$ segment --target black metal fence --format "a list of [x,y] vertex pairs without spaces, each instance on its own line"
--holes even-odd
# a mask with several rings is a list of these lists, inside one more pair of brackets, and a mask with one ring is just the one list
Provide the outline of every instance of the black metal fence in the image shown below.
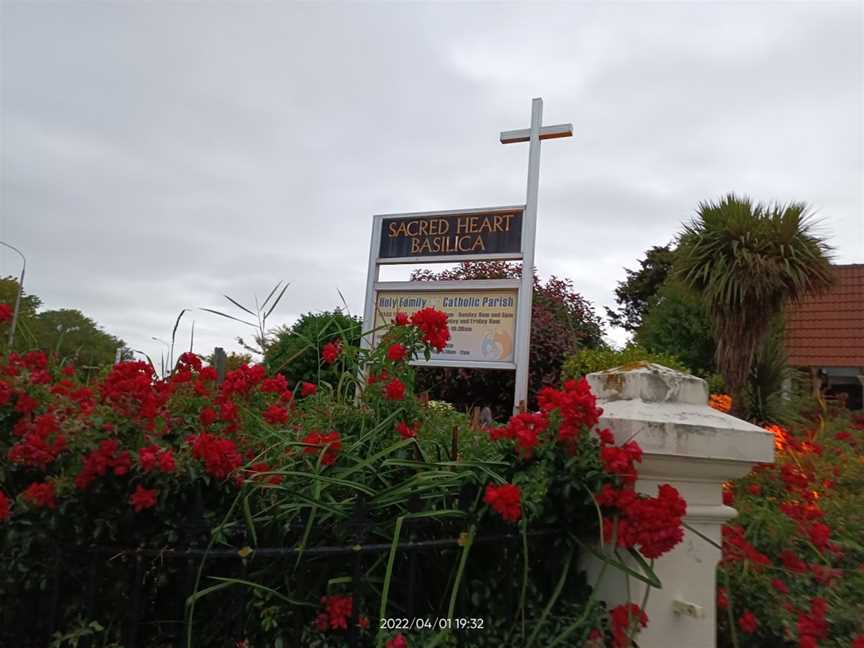
[[[250,600],[254,588],[238,584],[199,598],[191,631],[187,599],[197,590],[212,586],[216,577],[256,582],[263,575],[284,574],[288,586],[300,549],[291,547],[258,547],[251,551],[197,546],[159,549],[103,546],[55,546],[47,562],[46,578],[39,589],[17,592],[14,581],[5,588],[12,604],[3,606],[0,646],[49,647],[56,632],[74,633],[76,625],[97,620],[104,629],[94,636],[81,636],[78,646],[96,648],[108,638],[126,648],[187,648],[190,633],[195,646],[236,646],[250,635]],[[404,618],[441,616],[441,600],[435,600],[424,575],[449,570],[457,562],[464,536],[428,538],[428,533],[419,533],[423,521],[417,520],[414,529],[405,528],[404,542],[399,543],[389,598],[388,615]],[[354,602],[368,601],[367,616],[377,616],[380,589],[371,593],[366,571],[376,561],[388,558],[391,543],[359,541],[341,546],[316,546],[302,550],[303,562],[319,565],[322,575],[313,591],[317,592],[329,573],[351,573],[350,587],[344,593],[353,595]],[[515,612],[521,575],[521,534],[515,531],[475,537],[471,554],[498,565],[505,618]],[[362,605],[354,605],[343,643],[352,648],[366,646],[368,642],[357,628]],[[294,646],[310,620],[297,615],[295,627],[280,629],[286,646]],[[468,610],[469,580],[467,576],[457,598],[455,618],[478,614]],[[535,547],[561,534],[556,528],[528,532]],[[310,600],[309,590],[293,592],[297,598]],[[412,539],[419,534],[427,539]]]

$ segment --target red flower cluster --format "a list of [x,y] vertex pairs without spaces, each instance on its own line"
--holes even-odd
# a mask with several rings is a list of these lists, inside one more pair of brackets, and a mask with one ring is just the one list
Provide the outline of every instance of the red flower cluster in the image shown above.
[[395,636],[387,642],[385,648],[410,648],[406,638],[400,633]]
[[503,519],[509,522],[517,522],[521,517],[521,490],[518,485],[510,484],[497,485],[488,484],[485,490],[484,502],[497,512]]
[[311,383],[305,382],[301,382],[301,397],[305,398],[313,395],[317,393],[317,385]]
[[338,432],[333,431],[328,434],[322,434],[318,432],[311,432],[302,439],[302,443],[310,445],[304,449],[304,454],[319,456],[323,448],[327,447],[321,460],[322,465],[330,465],[334,463],[341,448],[341,437]]
[[548,419],[546,415],[541,413],[521,413],[511,417],[507,425],[490,429],[490,438],[494,441],[505,439],[515,440],[516,444],[522,457],[531,458],[540,441],[540,437],[546,430],[548,426]]
[[3,521],[9,518],[11,513],[11,501],[3,491],[0,491],[0,521]]
[[192,448],[192,456],[204,462],[206,471],[217,479],[224,479],[242,465],[243,461],[234,442],[229,439],[215,436],[205,432],[196,435],[192,435],[186,441]]
[[158,470],[164,473],[172,473],[176,468],[176,463],[171,449],[161,448],[154,444],[150,444],[152,445],[141,448],[138,453],[138,461],[142,471],[147,472]]
[[406,347],[399,343],[395,343],[390,345],[387,351],[387,358],[394,362],[399,362],[403,360],[407,357],[408,353]]
[[11,320],[13,318],[14,312],[13,308],[9,304],[5,303],[0,303],[0,323],[4,323]]
[[429,307],[418,311],[412,316],[410,321],[412,325],[420,329],[423,335],[423,341],[438,351],[442,351],[446,347],[447,343],[450,338],[450,334],[447,323],[448,317],[444,312]]
[[75,476],[75,484],[78,489],[84,490],[99,476],[104,476],[110,468],[116,476],[123,476],[129,471],[132,465],[132,461],[129,451],[119,451],[119,442],[114,439],[106,439],[101,441],[97,449],[92,451],[85,457],[84,464],[80,472]]
[[42,483],[33,483],[23,492],[22,496],[25,502],[37,508],[56,508],[55,489],[53,483],[47,482]]
[[642,450],[636,442],[629,441],[622,446],[618,447],[604,444],[601,450],[601,460],[607,472],[622,479],[624,484],[634,484],[636,480],[636,474],[635,463],[641,462],[642,458]]
[[584,377],[578,380],[567,380],[560,391],[547,387],[542,389],[538,394],[538,401],[541,411],[549,413],[556,409],[560,411],[561,417],[561,425],[559,431],[559,441],[566,444],[574,441],[582,430],[593,428],[599,421],[603,409],[596,407],[596,398],[591,391],[587,381]]
[[400,401],[404,399],[406,389],[404,384],[399,379],[395,378],[386,384],[384,392],[385,397],[387,400]]
[[[350,596],[325,596],[320,600],[325,609],[318,614],[314,622],[315,629],[320,632],[325,632],[329,630],[347,630],[353,607],[353,598]],[[358,620],[358,627],[367,628],[369,623],[367,618],[361,616]]]
[[321,356],[324,363],[329,365],[335,363],[339,357],[342,351],[341,343],[338,341],[333,341],[325,344],[322,349]]
[[758,551],[745,537],[743,528],[738,525],[727,524],[722,527],[722,550],[723,562],[727,562],[748,561],[757,566],[766,566],[771,564],[770,559],[766,556]]
[[827,606],[827,602],[824,598],[816,597],[811,600],[809,613],[802,612],[798,615],[796,626],[798,631],[800,648],[817,648],[820,641],[827,637],[828,627],[826,619]]
[[134,419],[139,418],[153,426],[153,422],[169,397],[173,386],[169,383],[154,383],[152,369],[149,364],[141,361],[131,361],[117,364],[100,385],[100,393],[103,402],[111,406],[118,415]]
[[257,365],[242,365],[236,369],[227,373],[221,387],[221,394],[224,399],[234,395],[247,395],[253,389],[262,383],[266,377],[266,369],[263,365],[259,364]]
[[142,486],[138,485],[135,491],[130,497],[130,502],[135,512],[139,512],[143,510],[151,508],[156,505],[158,491],[155,489],[146,489]]
[[627,648],[632,645],[631,638],[642,628],[646,627],[648,623],[648,618],[645,612],[641,609],[639,605],[632,603],[618,605],[610,611],[610,624],[613,637],[613,644],[614,648]]
[[596,497],[600,506],[617,508],[618,516],[612,519],[604,517],[603,530],[604,542],[612,542],[613,536],[618,547],[636,547],[644,557],[651,559],[657,558],[675,547],[683,538],[682,520],[686,512],[686,503],[675,488],[667,484],[658,486],[658,497],[652,498],[639,495],[629,486],[617,491],[607,483]]
[[10,462],[44,469],[47,465],[53,462],[56,458],[66,447],[66,439],[60,432],[58,421],[52,413],[46,413],[36,417],[31,423],[28,418],[22,418],[16,426],[16,433],[24,437],[9,449],[8,456]]
[[289,413],[287,409],[277,404],[272,404],[267,408],[263,414],[263,418],[271,425],[277,425],[286,423],[289,418]]
[[758,620],[751,611],[747,610],[741,616],[738,620],[738,624],[742,631],[747,634],[751,634],[755,633],[758,627]]
[[402,420],[395,425],[395,431],[403,438],[412,438],[416,437],[421,423],[417,421],[411,426],[410,426]]

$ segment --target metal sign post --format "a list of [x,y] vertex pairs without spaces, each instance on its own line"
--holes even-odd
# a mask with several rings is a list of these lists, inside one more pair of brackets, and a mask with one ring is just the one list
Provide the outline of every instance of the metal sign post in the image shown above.
[[514,408],[514,413],[524,410],[527,403],[529,372],[530,344],[530,325],[532,312],[534,263],[539,182],[540,152],[540,140],[572,136],[572,124],[564,124],[542,127],[543,98],[534,98],[532,104],[531,129],[502,132],[500,136],[501,144],[529,141],[529,160],[523,238],[523,253],[521,286],[516,327],[519,333],[516,345],[516,366]]

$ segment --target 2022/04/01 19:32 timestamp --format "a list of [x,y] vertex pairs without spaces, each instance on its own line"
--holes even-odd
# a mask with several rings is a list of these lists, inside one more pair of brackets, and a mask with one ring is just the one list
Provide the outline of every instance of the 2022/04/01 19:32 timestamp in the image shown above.
[[403,630],[407,631],[418,630],[484,630],[484,618],[463,618],[459,617],[453,618],[441,617],[437,618],[425,617],[404,618],[394,617],[386,617],[380,619],[379,629],[390,630]]

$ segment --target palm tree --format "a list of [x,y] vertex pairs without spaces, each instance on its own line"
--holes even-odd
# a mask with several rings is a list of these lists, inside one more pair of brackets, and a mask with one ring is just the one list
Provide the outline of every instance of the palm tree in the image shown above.
[[775,317],[781,313],[786,303],[799,301],[803,296],[827,289],[834,281],[830,258],[830,248],[825,241],[814,233],[814,219],[805,203],[763,205],[731,194],[716,203],[704,202],[699,204],[696,218],[686,225],[680,237],[674,273],[686,284],[703,295],[717,344],[715,359],[728,391],[733,395],[733,413],[740,416],[744,411],[744,390],[755,354],[768,333]]

